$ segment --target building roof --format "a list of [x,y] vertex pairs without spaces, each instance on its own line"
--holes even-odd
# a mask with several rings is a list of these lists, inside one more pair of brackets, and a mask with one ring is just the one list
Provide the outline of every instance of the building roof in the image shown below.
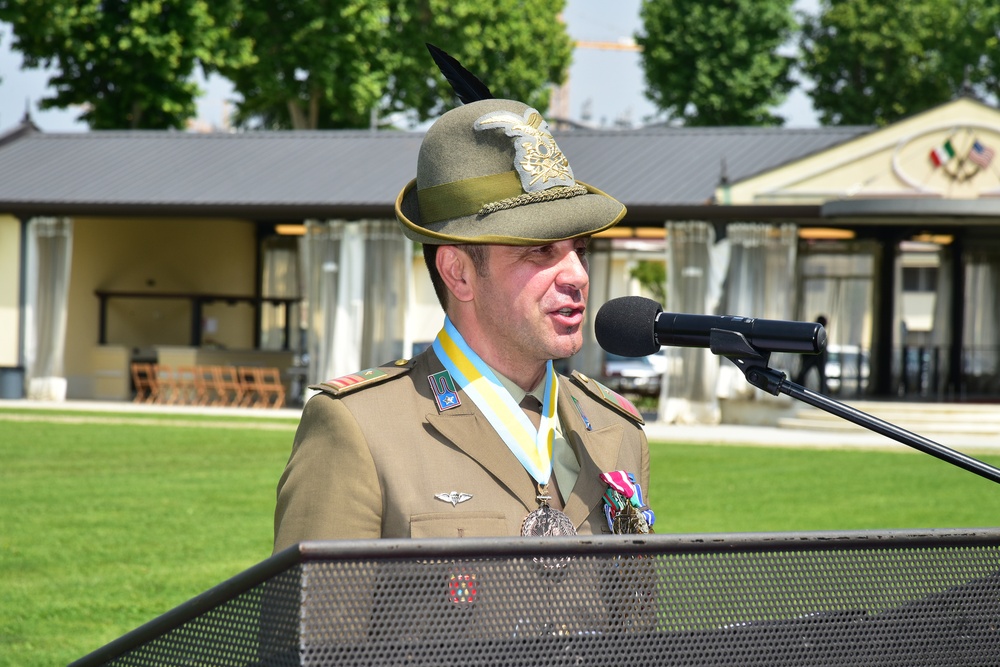
[[[296,131],[198,134],[169,131],[95,131],[79,133],[45,133],[24,125],[0,137],[0,212],[22,215],[187,215],[241,217],[263,220],[372,216],[391,217],[394,201],[401,187],[413,177],[422,133],[395,131]],[[735,127],[727,128],[674,128],[654,127],[627,131],[557,131],[557,142],[571,161],[576,177],[617,197],[630,209],[625,223],[661,222],[684,208],[701,207],[711,199],[723,173],[733,182],[845,142],[871,130],[862,126],[803,129]]]

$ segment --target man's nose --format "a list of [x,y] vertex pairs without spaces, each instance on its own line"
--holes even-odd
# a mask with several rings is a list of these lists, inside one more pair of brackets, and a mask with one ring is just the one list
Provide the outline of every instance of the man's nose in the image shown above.
[[569,286],[582,291],[589,283],[589,274],[586,259],[575,250],[566,254],[561,263],[559,275],[558,276],[559,284]]

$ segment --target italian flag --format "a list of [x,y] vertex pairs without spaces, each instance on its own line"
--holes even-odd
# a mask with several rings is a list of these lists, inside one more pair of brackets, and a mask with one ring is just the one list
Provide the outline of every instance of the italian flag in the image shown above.
[[942,145],[932,150],[929,157],[936,168],[947,162],[954,157],[955,151],[949,139]]

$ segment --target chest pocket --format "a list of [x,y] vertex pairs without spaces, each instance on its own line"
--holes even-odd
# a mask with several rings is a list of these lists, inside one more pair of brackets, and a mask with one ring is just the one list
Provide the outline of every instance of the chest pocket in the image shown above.
[[435,537],[444,538],[467,537],[503,537],[509,535],[508,525],[505,515],[499,512],[445,512],[443,513],[429,513],[413,515],[410,520],[410,535],[414,538],[428,538]]

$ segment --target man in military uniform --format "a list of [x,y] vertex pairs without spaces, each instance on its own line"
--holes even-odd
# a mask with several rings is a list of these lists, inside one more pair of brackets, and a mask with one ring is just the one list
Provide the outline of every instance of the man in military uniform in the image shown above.
[[416,179],[402,189],[395,210],[407,236],[420,244],[447,319],[433,346],[411,360],[401,360],[323,383],[304,409],[288,464],[279,482],[275,520],[275,552],[305,540],[393,537],[475,537],[610,533],[607,472],[644,490],[649,483],[649,453],[640,415],[630,403],[581,373],[563,376],[553,370],[552,360],[567,358],[580,350],[588,293],[587,249],[589,236],[616,224],[626,213],[621,202],[577,180],[539,113],[519,102],[489,98],[448,111],[428,130],[420,149]]

